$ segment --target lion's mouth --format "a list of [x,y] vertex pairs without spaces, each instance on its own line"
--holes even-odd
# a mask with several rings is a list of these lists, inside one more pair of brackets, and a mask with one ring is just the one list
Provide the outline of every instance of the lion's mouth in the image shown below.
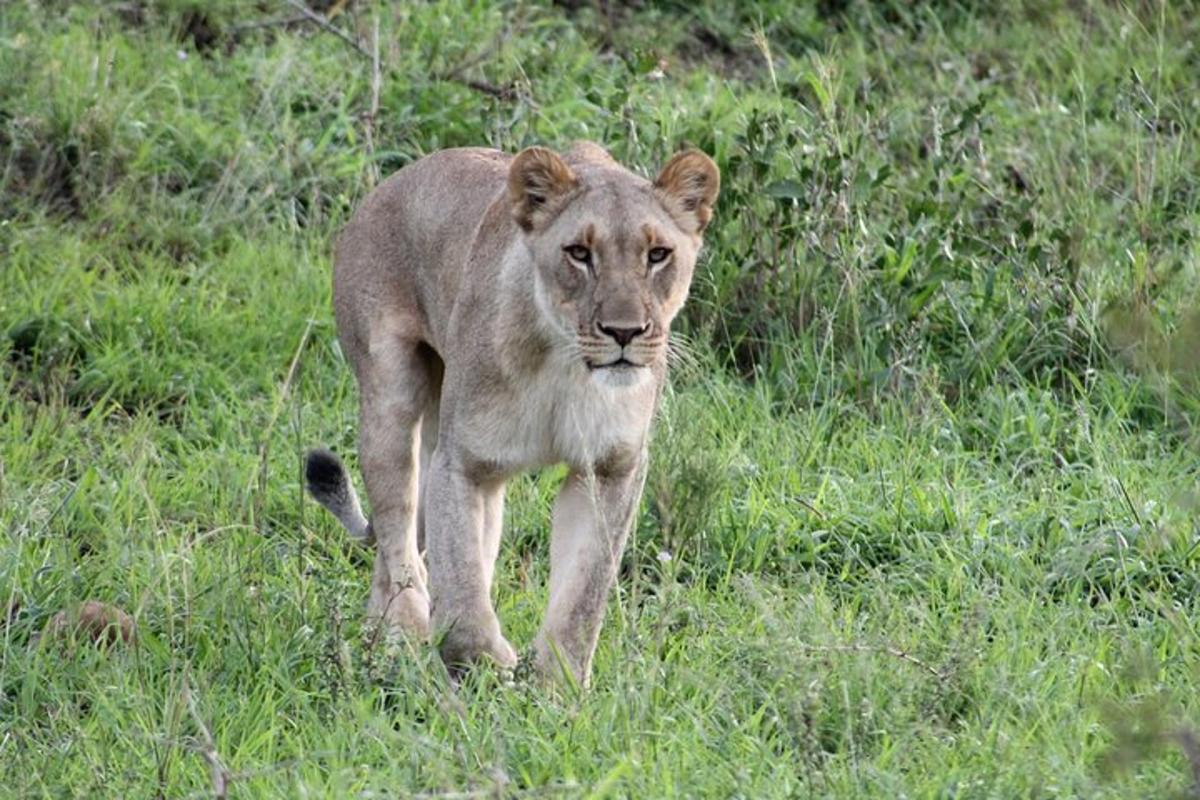
[[619,370],[636,369],[644,367],[645,365],[634,363],[623,356],[614,361],[599,364],[589,361],[586,362],[589,369],[593,371],[605,369]]

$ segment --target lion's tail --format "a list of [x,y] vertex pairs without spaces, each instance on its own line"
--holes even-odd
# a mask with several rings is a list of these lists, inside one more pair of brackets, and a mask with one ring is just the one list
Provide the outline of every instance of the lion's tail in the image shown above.
[[318,448],[309,451],[305,458],[305,469],[306,487],[314,499],[334,515],[347,530],[352,538],[364,544],[373,544],[374,536],[370,523],[363,513],[359,500],[343,462],[330,449]]

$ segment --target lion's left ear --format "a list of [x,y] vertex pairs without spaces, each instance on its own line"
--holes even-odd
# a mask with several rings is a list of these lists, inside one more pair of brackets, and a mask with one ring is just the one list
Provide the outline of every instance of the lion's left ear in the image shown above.
[[720,176],[718,168],[709,156],[698,150],[687,150],[676,155],[664,167],[654,183],[655,194],[683,230],[699,235],[705,229],[712,217],[712,208],[718,195],[720,186]]

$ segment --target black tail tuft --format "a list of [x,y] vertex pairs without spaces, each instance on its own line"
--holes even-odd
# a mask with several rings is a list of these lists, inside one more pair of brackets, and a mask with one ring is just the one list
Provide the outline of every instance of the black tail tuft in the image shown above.
[[305,477],[308,490],[318,501],[325,505],[329,502],[339,504],[346,501],[348,494],[348,476],[342,461],[330,449],[318,448],[309,451],[306,455],[305,466]]
[[364,543],[372,543],[373,535],[370,525],[363,513],[356,493],[347,471],[341,460],[330,449],[318,448],[309,451],[305,458],[305,476],[307,488],[314,499],[337,517],[353,538]]

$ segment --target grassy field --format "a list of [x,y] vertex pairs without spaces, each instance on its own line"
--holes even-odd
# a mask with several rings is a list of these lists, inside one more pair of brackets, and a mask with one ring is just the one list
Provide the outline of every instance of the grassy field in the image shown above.
[[[316,4],[326,31],[287,2],[0,2],[0,610],[0,797],[639,797],[1179,798],[1200,796],[1200,11],[1190,2],[718,2]],[[301,491],[300,453],[322,442],[355,461],[355,385],[336,343],[329,298],[331,237],[378,178],[442,146],[565,144],[591,137],[646,174],[685,142],[714,154],[725,188],[681,330],[690,346],[659,418],[647,491],[598,650],[592,690],[555,696],[481,672],[454,691],[432,650],[383,640],[362,623],[370,563]],[[528,647],[545,601],[548,511],[561,471],[512,484],[496,601],[510,640]],[[114,604],[137,620],[136,644],[103,647],[55,630],[53,618],[89,599]]]

